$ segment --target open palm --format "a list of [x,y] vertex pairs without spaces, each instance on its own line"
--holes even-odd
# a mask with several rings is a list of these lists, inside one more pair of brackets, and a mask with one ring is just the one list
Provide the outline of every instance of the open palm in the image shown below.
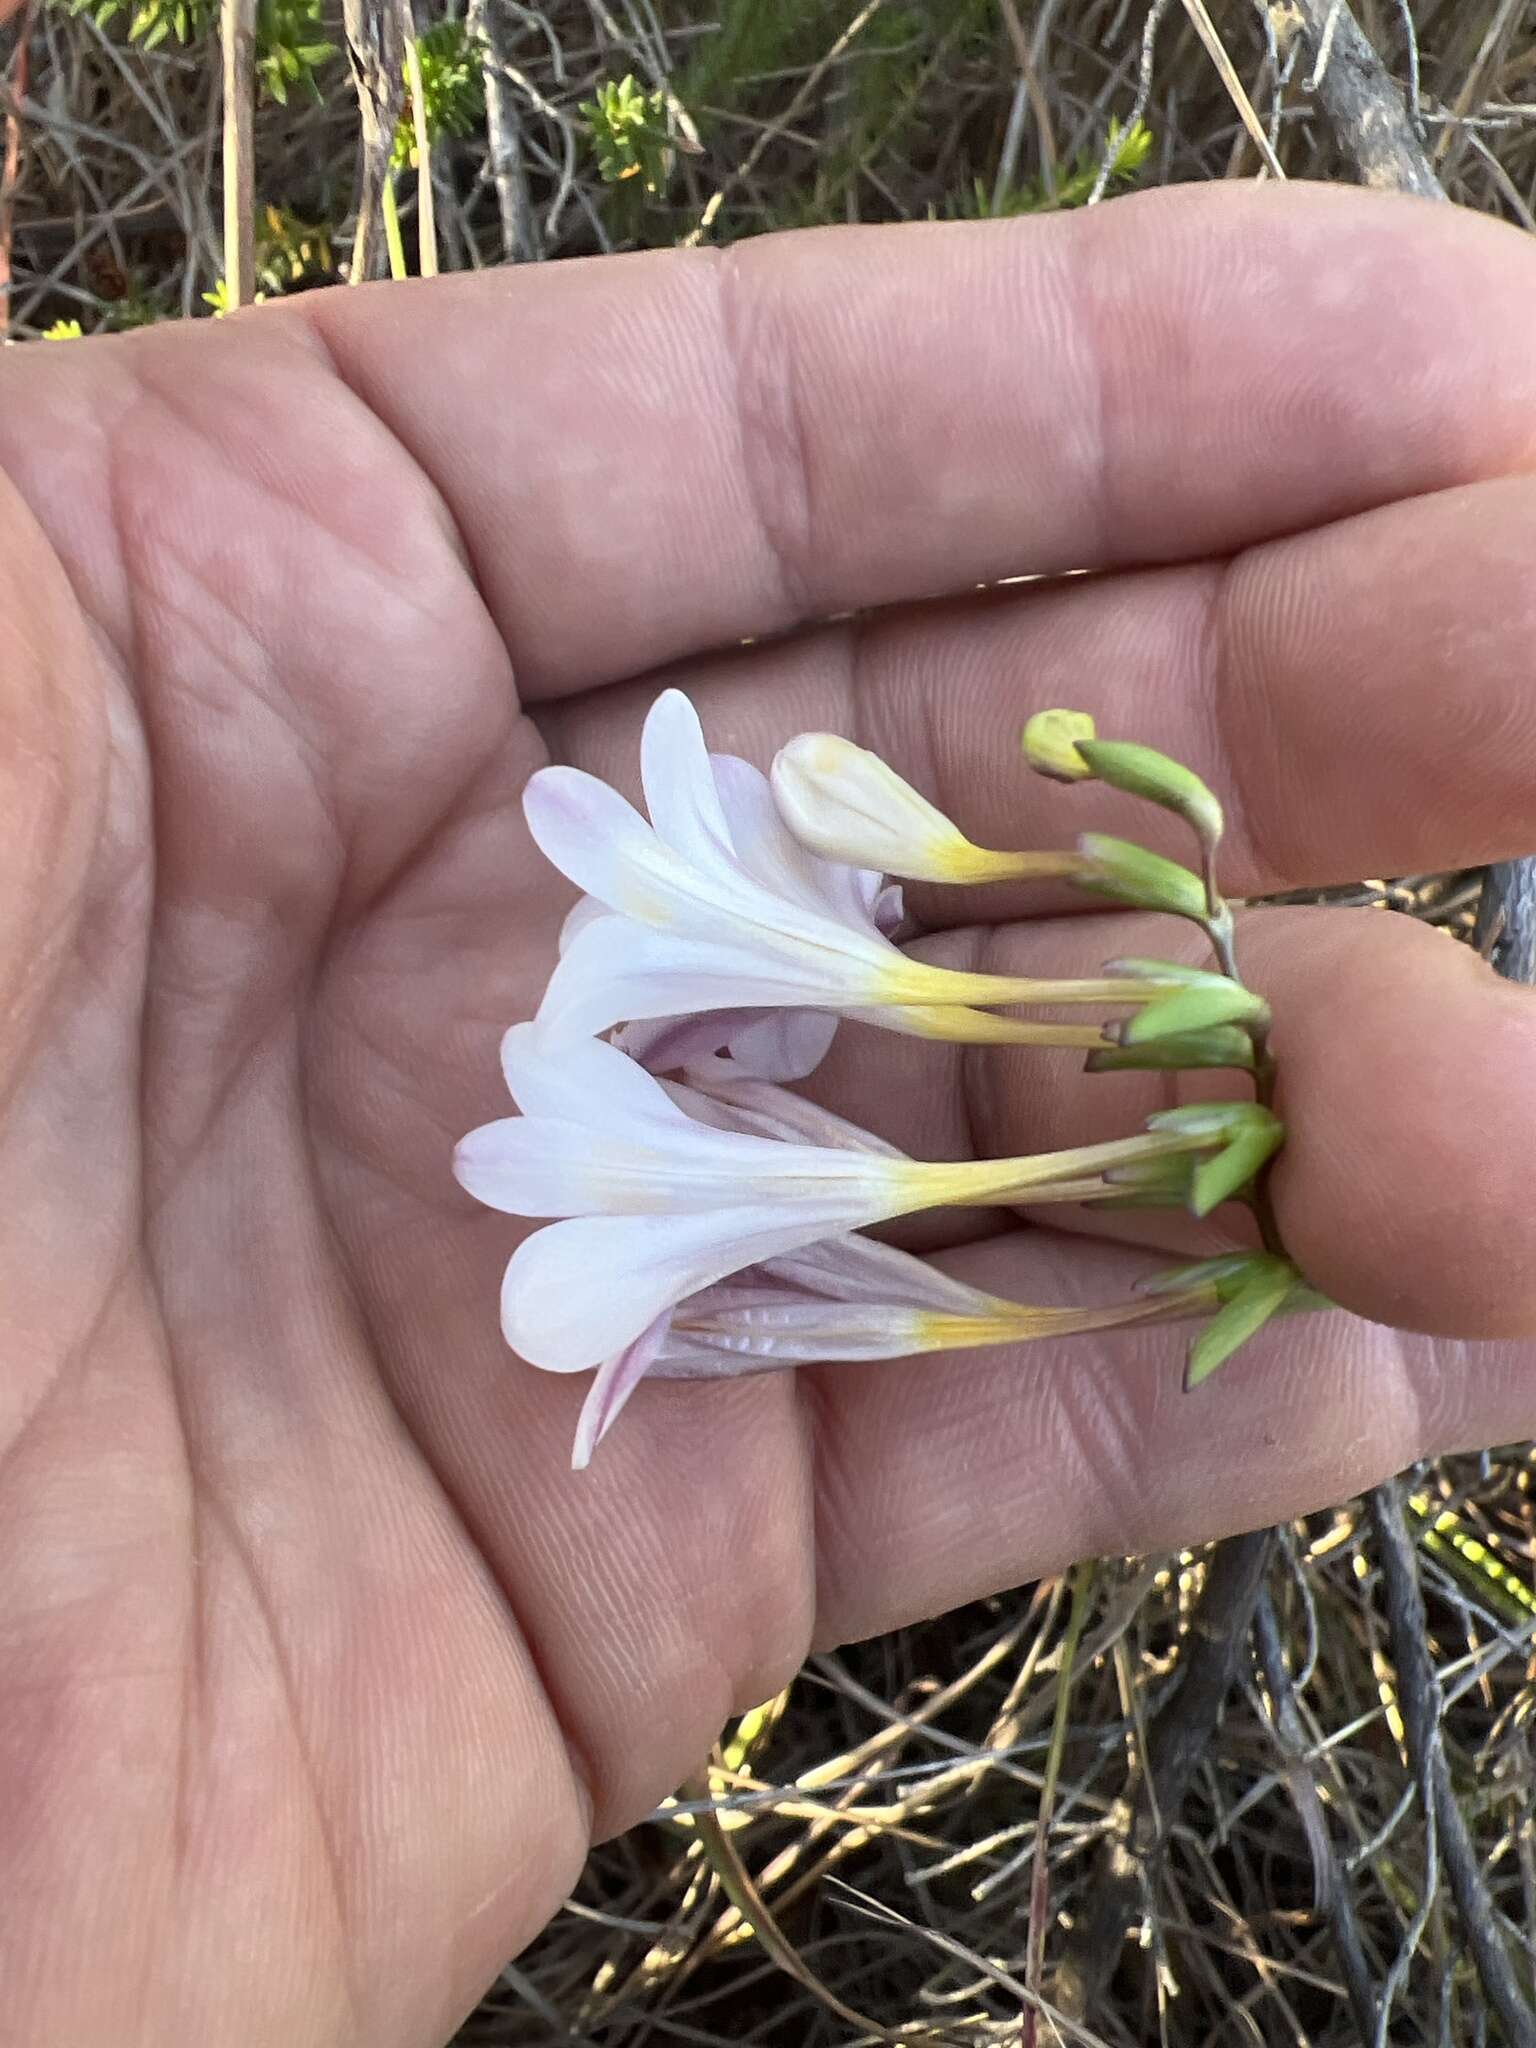
[[[1255,913],[1246,964],[1276,1004],[1293,1139],[1278,1187],[1287,1239],[1314,1281],[1357,1310],[1437,1337],[1331,1316],[1283,1325],[1196,1397],[1178,1394],[1177,1338],[1154,1330],[1042,1349],[641,1390],[586,1476],[566,1469],[581,1384],[537,1374],[504,1352],[494,1303],[513,1228],[454,1187],[453,1139],[504,1108],[495,1040],[536,1003],[568,897],[526,839],[517,793],[551,755],[632,785],[638,724],[661,676],[685,676],[713,741],[761,760],[798,728],[839,727],[878,747],[983,842],[1061,844],[1094,799],[1025,782],[1015,736],[1028,710],[1066,701],[1189,759],[1236,803],[1229,887],[1239,892],[1506,855],[1535,842],[1536,260],[1512,234],[1438,210],[1333,192],[1163,195],[1052,223],[813,234],[750,247],[318,296],[219,325],[11,355],[0,370],[0,838],[0,1878],[0,1954],[18,2041],[430,2047],[569,1888],[592,1835],[631,1822],[699,1758],[725,1715],[780,1685],[810,1644],[867,1633],[1087,1553],[1197,1539],[1319,1505],[1424,1452],[1527,1433],[1536,1420],[1536,1001],[1408,921],[1329,912]],[[817,1086],[916,1152],[1021,1151],[1132,1127],[1149,1091],[1138,1077],[1083,1081],[1068,1053],[967,1056],[846,1027]],[[1114,1296],[1146,1261],[1135,1245],[989,1221],[942,1240],[957,1269],[1024,1300]],[[1128,949],[1125,920],[1035,919],[1001,890],[963,903],[913,892],[934,957],[1066,971]],[[1084,568],[1098,576],[965,597],[1009,574]]]

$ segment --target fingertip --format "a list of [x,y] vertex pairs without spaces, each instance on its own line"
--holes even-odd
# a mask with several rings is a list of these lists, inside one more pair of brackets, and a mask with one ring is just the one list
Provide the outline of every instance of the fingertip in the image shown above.
[[1405,1328],[1465,1339],[1536,1334],[1536,993],[1502,982],[1471,951],[1408,919],[1303,913],[1311,920],[1308,946],[1275,974],[1306,977],[1293,1006],[1281,994],[1277,1014],[1288,1141],[1273,1182],[1282,1236],[1312,1283],[1357,1314]]

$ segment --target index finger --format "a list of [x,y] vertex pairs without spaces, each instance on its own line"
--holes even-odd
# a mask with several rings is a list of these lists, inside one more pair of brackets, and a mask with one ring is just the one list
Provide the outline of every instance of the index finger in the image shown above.
[[1020,221],[820,230],[765,238],[724,252],[677,251],[309,297],[258,318],[310,322],[343,373],[429,474],[457,521],[530,702],[829,613],[966,589],[1002,577],[1217,555],[1397,499],[1532,466],[1536,450],[1536,255],[1512,228],[1422,202],[1323,187],[1179,187],[1080,213]]

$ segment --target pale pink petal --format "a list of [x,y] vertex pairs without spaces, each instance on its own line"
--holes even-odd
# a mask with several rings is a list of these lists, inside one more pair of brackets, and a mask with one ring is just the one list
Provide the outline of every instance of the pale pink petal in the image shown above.
[[758,768],[734,755],[711,755],[710,766],[736,859],[746,873],[769,892],[821,916],[830,908],[818,872],[822,864],[791,837],[774,807],[767,779]]
[[558,953],[563,954],[576,937],[586,926],[612,914],[606,906],[590,895],[584,895],[579,898],[563,922],[558,941]]
[[949,1276],[921,1258],[856,1232],[815,1243],[766,1262],[762,1270],[769,1276],[817,1295],[832,1296],[846,1301],[889,1305],[941,1313],[977,1316],[997,1307],[996,1299]]
[[683,1333],[706,1346],[717,1345],[724,1355],[741,1359],[744,1369],[765,1370],[800,1364],[847,1362],[907,1357],[928,1347],[920,1311],[881,1304],[783,1300],[765,1291],[759,1301],[737,1305],[703,1319],[688,1308]]
[[593,1038],[556,1043],[545,1036],[536,1022],[511,1026],[501,1043],[502,1070],[510,1093],[524,1115],[556,1118],[590,1126],[604,1134],[634,1122],[662,1121],[673,1126],[680,1121],[678,1109],[659,1083],[621,1049]]
[[752,1201],[776,1205],[784,1217],[821,1212],[829,1201],[865,1217],[889,1215],[904,1199],[887,1157],[777,1142],[766,1136],[715,1128],[679,1115],[671,1126],[660,1122],[600,1135],[591,1125],[553,1117],[521,1116],[482,1126],[459,1141],[453,1168],[462,1186],[489,1207],[527,1218],[688,1215]]
[[736,1131],[785,1142],[894,1159],[907,1157],[897,1147],[796,1094],[766,1081],[711,1077],[693,1079],[688,1084],[664,1083],[676,1103],[696,1122],[706,1122],[723,1131]]
[[903,891],[900,883],[886,883],[877,887],[870,908],[870,913],[877,930],[887,938],[892,938],[905,921],[905,908]]
[[781,1009],[743,1015],[725,1043],[730,1067],[739,1077],[781,1082],[804,1079],[814,1072],[829,1051],[839,1023],[835,1014],[808,1010]]
[[581,1410],[571,1458],[572,1470],[586,1469],[594,1451],[662,1349],[669,1332],[670,1314],[662,1314],[632,1343],[598,1368]]
[[662,846],[647,823],[625,799],[598,778],[573,767],[558,765],[537,770],[524,789],[523,810],[533,838],[547,859],[570,880],[609,910],[638,915],[639,890],[649,884],[657,901],[669,904],[677,891],[677,859]]
[[656,698],[644,722],[641,745],[641,774],[647,809],[654,829],[661,840],[689,862],[706,868],[733,860],[733,846],[700,723],[693,705],[681,691],[671,688]]
[[871,1219],[846,1198],[827,1197],[787,1210],[779,1204],[761,1204],[664,1217],[591,1216],[553,1223],[535,1232],[513,1253],[502,1287],[502,1324],[509,1346],[530,1363],[548,1371],[587,1371],[634,1342],[653,1320],[682,1299],[744,1267]]
[[539,1008],[540,1031],[563,1040],[589,1037],[622,1024],[737,1008],[838,1008],[858,1003],[862,963],[812,948],[794,949],[673,936],[624,919],[598,921],[579,934],[557,966]]
[[774,801],[768,778],[756,767],[734,756],[716,755],[710,759],[738,861],[764,887],[822,915],[829,914],[852,929],[873,929],[873,911],[882,889],[880,874],[824,860],[799,843],[787,827]]
[[[729,945],[795,956],[832,950],[855,962],[864,959],[881,965],[890,950],[864,914],[848,925],[838,921],[827,901],[804,902],[764,886],[727,849],[708,859],[689,859],[672,850],[619,794],[586,772],[559,764],[536,772],[526,787],[522,804],[532,837],[555,867],[609,909],[646,926],[674,933],[679,938],[715,938]],[[577,951],[591,926],[576,935],[569,952]]]
[[626,1023],[614,1035],[611,1043],[654,1075],[667,1074],[712,1060],[723,1054],[732,1032],[755,1013],[741,1010],[713,1010],[694,1014],[647,1019]]
[[836,1014],[806,1010],[755,1011],[735,1009],[626,1024],[612,1041],[649,1071],[657,1074],[702,1069],[721,1078],[739,1076],[784,1081],[806,1078],[823,1060],[838,1027]]
[[[470,1131],[454,1149],[453,1172],[460,1185],[484,1205],[512,1215],[533,1218],[581,1216],[603,1207],[605,1189],[593,1170],[594,1135],[589,1128],[558,1119],[522,1117],[499,1120]],[[609,1155],[605,1162],[620,1174],[632,1156],[630,1147],[618,1156]]]
[[952,880],[955,857],[973,851],[953,823],[877,755],[837,734],[807,731],[783,745],[772,763],[770,781],[776,804],[796,839],[828,860],[937,881]]

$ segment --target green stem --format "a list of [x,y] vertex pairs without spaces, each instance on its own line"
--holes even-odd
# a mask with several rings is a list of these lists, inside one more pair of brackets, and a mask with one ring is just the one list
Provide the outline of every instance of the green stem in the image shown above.
[[[1203,877],[1207,901],[1206,930],[1223,973],[1238,986],[1244,986],[1235,954],[1235,928],[1231,910],[1220,893],[1216,873],[1217,838],[1202,834]],[[1256,1100],[1264,1108],[1273,1110],[1277,1072],[1276,1063],[1268,1045],[1268,1021],[1248,1026],[1254,1049],[1253,1085]],[[1269,1192],[1270,1166],[1266,1165],[1253,1180],[1252,1205],[1264,1248],[1275,1256],[1286,1257]]]
[[396,280],[406,279],[408,271],[401,227],[395,193],[393,171],[388,171],[385,176],[381,197],[381,207],[387,245],[391,277]]

